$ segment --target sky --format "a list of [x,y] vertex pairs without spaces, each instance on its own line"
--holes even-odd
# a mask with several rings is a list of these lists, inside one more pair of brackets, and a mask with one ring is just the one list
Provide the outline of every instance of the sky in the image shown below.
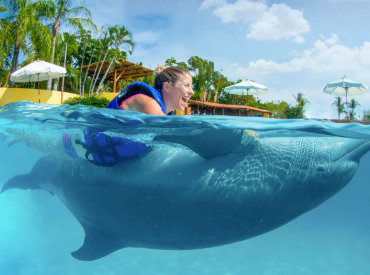
[[[311,0],[307,1],[287,0],[277,1],[263,0],[259,1],[243,0],[189,0],[185,1],[161,0],[154,1],[146,0],[103,0],[90,0],[83,3],[92,12],[92,19],[98,26],[119,24],[124,26],[132,33],[135,46],[133,53],[127,59],[133,62],[139,62],[152,69],[159,65],[163,65],[166,59],[173,57],[178,61],[186,61],[192,56],[197,56],[214,62],[216,70],[220,71],[230,80],[251,79],[268,87],[269,93],[257,97],[263,102],[272,101],[276,102],[284,100],[290,104],[296,104],[294,96],[300,91],[309,102],[305,113],[308,118],[319,118],[332,119],[337,118],[336,108],[332,105],[335,99],[333,95],[323,93],[324,86],[344,76],[366,85],[370,85],[370,32],[367,27],[370,22],[370,0]],[[356,112],[361,119],[364,110],[370,110],[370,93],[354,97],[360,104]]]

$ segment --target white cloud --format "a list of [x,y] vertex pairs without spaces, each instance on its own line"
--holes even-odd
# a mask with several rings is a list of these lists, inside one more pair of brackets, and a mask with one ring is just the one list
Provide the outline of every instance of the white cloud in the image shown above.
[[354,47],[352,48],[339,43],[337,34],[333,34],[329,39],[320,39],[315,42],[313,47],[296,54],[290,61],[280,63],[270,60],[260,59],[249,63],[248,67],[243,68],[245,74],[251,73],[256,74],[286,73],[291,72],[306,72],[325,73],[329,71],[338,73],[343,72],[347,72],[348,75],[355,75],[364,78],[370,74],[370,67],[367,65],[370,64],[370,42],[365,41],[361,47]]
[[335,34],[331,34],[331,37],[326,39],[323,36],[323,39],[327,45],[331,46],[332,45],[336,44],[339,40],[338,36]]
[[304,38],[300,35],[306,33],[310,30],[309,24],[303,16],[303,12],[289,7],[285,4],[274,4],[269,8],[265,3],[260,1],[238,0],[233,3],[229,3],[223,0],[205,0],[201,5],[200,9],[214,8],[214,14],[221,18],[222,22],[227,23],[245,22],[250,23],[250,29],[247,35],[248,38],[259,40],[268,40],[291,39],[298,43],[304,43]]
[[253,2],[245,0],[239,0],[234,3],[225,3],[217,7],[214,12],[217,16],[221,18],[222,22],[226,23],[235,22],[254,22],[263,16],[266,12],[267,8],[265,4],[260,2]]
[[201,10],[202,9],[206,9],[214,7],[222,6],[222,5],[226,4],[226,0],[204,0],[201,5],[199,9]]
[[305,42],[305,39],[301,36],[300,35],[296,36],[293,40],[295,42],[299,44],[301,44]]
[[328,0],[329,2],[340,3],[357,3],[355,2],[360,3],[369,3],[369,0]]
[[[252,24],[250,33],[246,36],[249,38],[253,38],[257,40],[278,40],[284,38],[295,38],[299,35],[307,32],[310,30],[308,22],[304,19],[302,11],[295,10],[284,4],[273,4],[271,8],[266,11],[261,19]],[[298,38],[298,42],[299,41],[303,40]]]

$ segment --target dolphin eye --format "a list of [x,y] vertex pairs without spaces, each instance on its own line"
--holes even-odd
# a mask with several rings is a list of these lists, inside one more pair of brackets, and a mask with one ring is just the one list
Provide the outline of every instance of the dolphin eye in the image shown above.
[[316,170],[318,174],[320,174],[322,176],[328,175],[329,173],[328,169],[321,165],[317,166]]

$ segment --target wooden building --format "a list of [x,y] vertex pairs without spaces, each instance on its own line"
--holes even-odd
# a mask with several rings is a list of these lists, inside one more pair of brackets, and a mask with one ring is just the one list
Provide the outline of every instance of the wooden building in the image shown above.
[[[117,83],[120,79],[131,78],[133,79],[142,77],[151,76],[153,75],[153,70],[149,69],[137,64],[128,61],[121,58],[116,65],[112,65],[112,69],[111,67],[108,73],[107,71],[106,79],[113,79],[113,93],[115,93],[117,88]],[[109,63],[106,59],[103,64],[99,62],[88,65],[82,66],[82,71],[86,72],[86,70],[91,77],[100,70],[99,78],[103,77],[106,72],[109,68]]]
[[193,114],[220,115],[239,116],[262,117],[271,117],[272,112],[267,110],[257,108],[243,105],[235,105],[215,103],[190,100],[189,105],[191,108],[191,113]]

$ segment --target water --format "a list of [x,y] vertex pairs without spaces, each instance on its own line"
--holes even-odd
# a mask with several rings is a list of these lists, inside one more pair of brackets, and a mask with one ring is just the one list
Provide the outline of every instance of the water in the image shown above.
[[[370,274],[370,199],[370,156],[368,152],[361,160],[359,168],[350,183],[336,195],[315,209],[268,233],[243,241],[213,248],[193,250],[171,251],[136,248],[126,248],[95,261],[85,262],[74,259],[69,253],[79,248],[83,241],[84,233],[80,225],[58,198],[42,190],[11,190],[0,195],[0,274],[212,274]],[[106,130],[112,133],[120,133],[124,121],[131,138],[135,138],[140,141],[150,140],[154,134],[178,131],[196,126],[200,128],[215,127],[247,128],[258,131],[261,138],[277,135],[283,136],[306,135],[334,135],[358,139],[370,139],[370,127],[355,124],[347,125],[336,124],[320,121],[285,121],[222,117],[158,118],[133,113],[115,112],[108,110],[97,110],[84,107],[74,107],[66,106],[54,107],[23,102],[6,106],[0,112],[1,133],[3,140],[0,144],[0,168],[0,186],[14,175],[27,172],[39,158],[46,154],[19,142],[11,141],[11,138],[19,137],[19,129],[36,131],[41,138],[45,138],[49,135],[53,137],[65,131],[72,133],[87,127]],[[133,126],[127,126],[127,121],[131,121]],[[91,110],[96,115],[91,118]],[[8,147],[10,140],[12,145]]]

